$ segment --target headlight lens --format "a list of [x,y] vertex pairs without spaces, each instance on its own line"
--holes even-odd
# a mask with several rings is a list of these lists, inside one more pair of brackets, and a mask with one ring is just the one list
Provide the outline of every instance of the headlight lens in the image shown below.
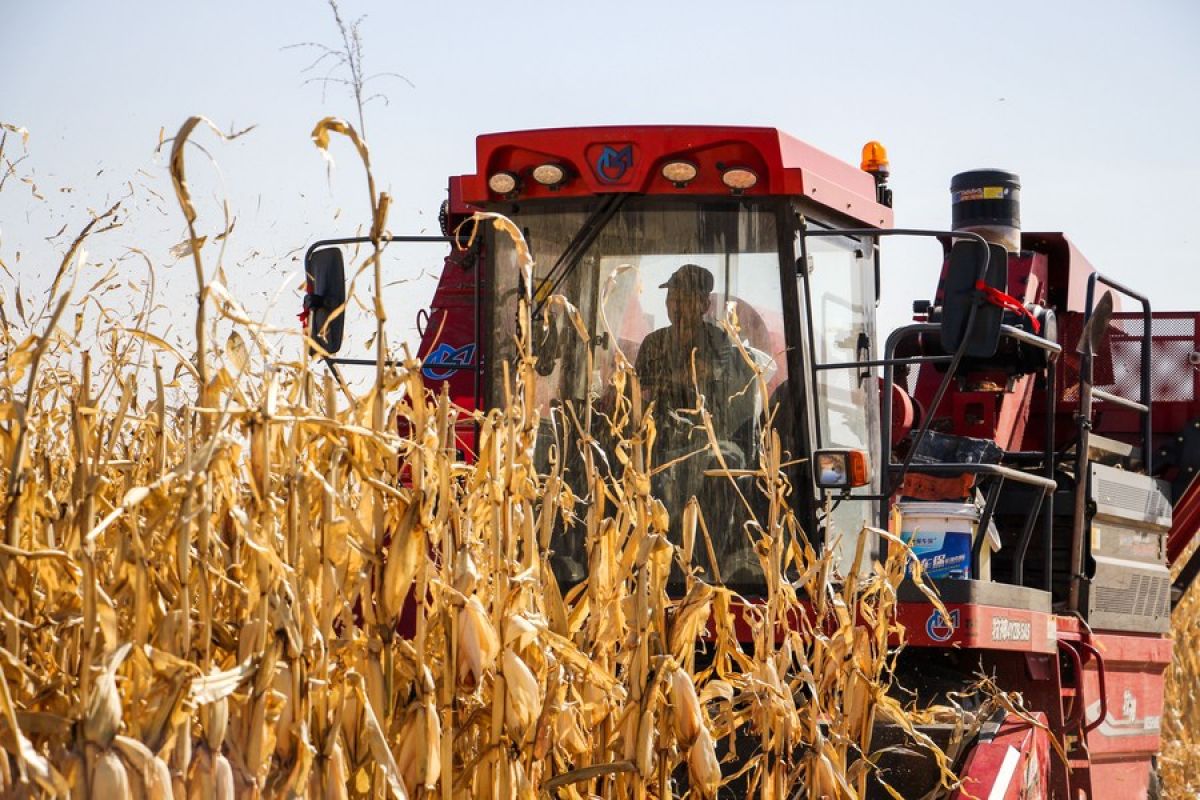
[[725,185],[731,189],[738,191],[749,189],[756,185],[758,179],[756,174],[748,168],[736,167],[725,170],[722,174],[722,180]]
[[516,177],[513,173],[504,171],[493,174],[488,181],[488,185],[491,190],[498,194],[505,195],[510,194],[516,190],[518,182]]
[[534,169],[532,174],[535,181],[546,186],[555,186],[562,183],[566,177],[566,171],[560,164],[550,164],[540,165]]
[[665,164],[662,168],[661,173],[664,178],[669,181],[676,184],[686,184],[695,178],[698,173],[698,169],[696,165],[687,161],[672,161]]
[[818,487],[825,489],[839,489],[846,490],[854,487],[865,486],[871,484],[871,472],[868,455],[865,451],[852,449],[836,450],[818,450],[814,453],[815,481]]

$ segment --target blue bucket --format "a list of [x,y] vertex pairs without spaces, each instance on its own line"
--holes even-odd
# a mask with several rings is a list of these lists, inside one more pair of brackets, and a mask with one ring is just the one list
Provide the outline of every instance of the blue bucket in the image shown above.
[[929,578],[971,578],[972,548],[980,511],[974,504],[910,501],[897,504],[897,511],[900,518],[900,532],[902,540],[911,547]]

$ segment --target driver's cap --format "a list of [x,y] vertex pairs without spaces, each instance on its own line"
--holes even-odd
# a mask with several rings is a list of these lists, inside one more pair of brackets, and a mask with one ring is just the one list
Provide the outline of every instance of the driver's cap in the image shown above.
[[684,264],[675,271],[665,283],[661,284],[659,288],[673,288],[705,294],[710,294],[713,290],[715,283],[712,273],[707,269],[695,264]]

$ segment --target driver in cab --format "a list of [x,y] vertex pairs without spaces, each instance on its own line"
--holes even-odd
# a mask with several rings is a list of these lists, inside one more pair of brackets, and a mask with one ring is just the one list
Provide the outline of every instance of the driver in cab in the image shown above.
[[695,264],[682,264],[660,288],[667,289],[666,308],[670,325],[646,335],[637,353],[635,368],[645,396],[653,402],[658,431],[660,462],[706,447],[709,443],[698,414],[686,410],[699,408],[698,392],[702,395],[727,465],[731,468],[742,468],[753,445],[756,394],[752,370],[735,342],[724,329],[704,320],[712,305],[714,278],[709,270]]

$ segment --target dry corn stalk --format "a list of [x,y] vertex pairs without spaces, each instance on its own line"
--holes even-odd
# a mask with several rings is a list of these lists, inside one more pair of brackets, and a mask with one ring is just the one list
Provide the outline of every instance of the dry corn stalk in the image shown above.
[[[1162,734],[1163,747],[1158,759],[1159,772],[1165,797],[1192,797],[1200,793],[1200,595],[1193,586],[1172,611],[1173,661],[1167,672]],[[1183,553],[1176,561],[1180,564],[1186,563],[1189,553]]]
[[[0,771],[5,790],[38,797],[74,791],[116,797],[209,797],[301,795],[316,797],[624,797],[711,796],[735,778],[757,797],[862,797],[871,778],[866,753],[877,713],[910,718],[886,693],[897,640],[896,589],[904,574],[902,547],[863,580],[836,580],[830,554],[808,546],[789,508],[779,438],[766,431],[758,473],[769,510],[748,529],[767,577],[765,599],[745,612],[754,642],[739,641],[734,620],[740,598],[694,565],[708,531],[695,502],[682,509],[681,539],[672,540],[670,513],[651,491],[655,430],[628,364],[617,373],[618,405],[607,419],[621,469],[609,472],[593,458],[591,409],[573,409],[579,423],[563,443],[582,452],[583,474],[568,475],[561,458],[539,473],[533,450],[540,419],[529,392],[535,363],[527,348],[509,368],[509,394],[500,408],[473,415],[480,432],[475,463],[456,461],[455,425],[467,414],[425,390],[417,361],[392,369],[383,330],[378,257],[388,204],[369,178],[375,304],[378,314],[376,381],[365,393],[342,398],[308,361],[275,361],[261,333],[203,266],[198,220],[184,176],[184,143],[202,119],[192,118],[177,137],[170,164],[189,231],[200,299],[195,359],[183,358],[140,318],[108,334],[180,361],[176,390],[121,345],[79,369],[80,344],[49,327],[24,337],[5,321],[0,332],[0,480],[4,480],[4,648],[0,655],[0,697],[6,729]],[[549,551],[567,534],[587,542],[588,580],[564,593],[549,567]],[[368,168],[366,145],[344,121],[322,120],[313,137],[325,149],[332,131],[349,137]],[[744,762],[717,758],[736,739],[753,743]],[[684,597],[666,591],[673,567],[688,576]],[[506,236],[520,233],[504,218],[480,217]],[[214,349],[218,323],[241,333]],[[398,634],[397,620],[414,615],[411,637]],[[121,377],[94,385],[92,373]]]

